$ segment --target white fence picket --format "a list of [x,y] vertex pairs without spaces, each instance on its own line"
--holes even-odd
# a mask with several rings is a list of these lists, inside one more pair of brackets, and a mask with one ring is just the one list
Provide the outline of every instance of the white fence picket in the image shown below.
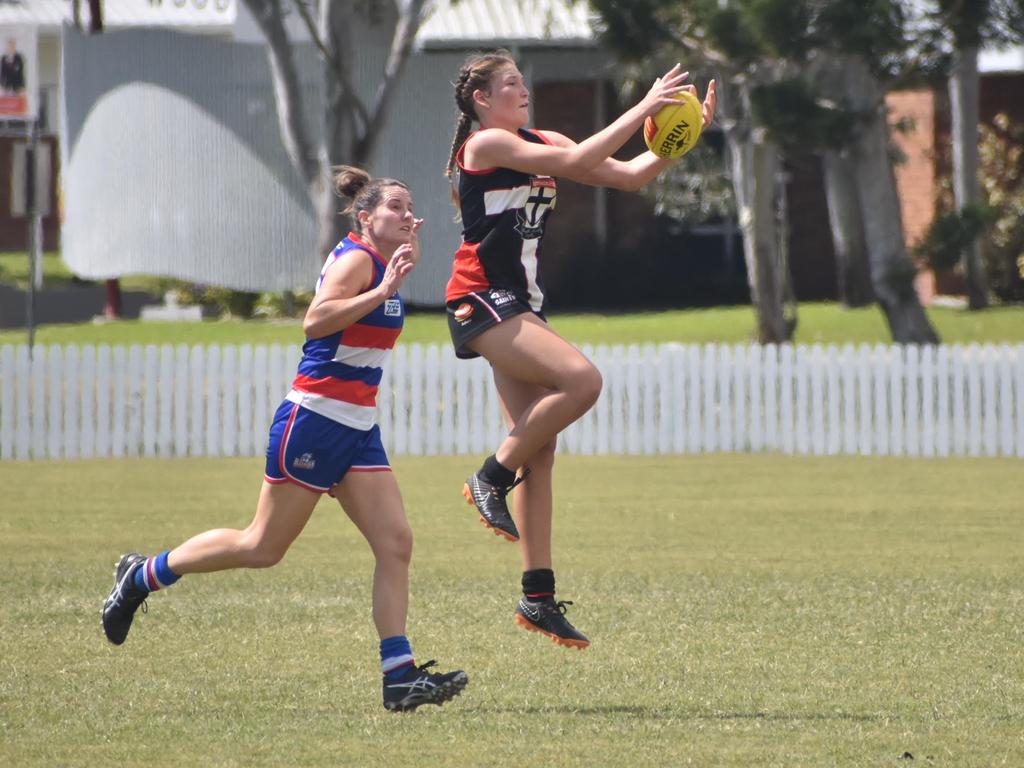
[[906,455],[915,457],[920,455],[919,425],[920,421],[919,402],[919,346],[910,344],[905,350],[904,373],[903,379],[905,383],[904,427]]
[[269,429],[273,414],[287,393],[284,391],[271,393],[269,389],[269,358],[267,346],[259,345],[254,348],[253,357],[253,418],[251,439],[255,455],[260,456],[267,450]]
[[235,449],[236,455],[243,456],[259,455],[260,451],[254,440],[253,427],[253,374],[254,360],[253,347],[249,345],[241,345],[238,349],[238,365],[237,428]]
[[187,456],[189,444],[188,434],[189,358],[189,350],[186,345],[180,344],[174,348],[173,393],[173,455],[177,457]]
[[[64,349],[63,373],[64,379],[64,430],[63,453],[64,458],[71,459],[79,459],[79,430],[80,426],[79,407],[80,403],[78,395],[81,381],[77,374],[80,364],[80,352],[78,346],[69,346]],[[36,388],[36,392],[42,392],[41,382]],[[43,375],[41,366],[38,375]]]
[[999,404],[998,408],[999,416],[999,433],[998,454],[1010,457],[1014,452],[1014,440],[1013,425],[1014,421],[1012,367],[1013,353],[1008,345],[1002,343],[996,353],[996,373]]
[[167,457],[173,455],[173,416],[174,394],[174,351],[171,345],[162,345],[158,350],[158,374],[157,387],[158,407],[156,431],[156,456]]
[[222,350],[221,382],[222,382],[220,411],[222,415],[220,429],[221,440],[220,445],[221,456],[232,456],[236,454],[235,446],[238,426],[237,411],[237,349],[233,346],[224,346]]
[[952,443],[950,425],[950,420],[952,413],[952,397],[949,351],[947,347],[940,347],[937,352],[935,377],[936,385],[936,456],[943,457],[950,455]]
[[191,348],[189,359],[189,369],[188,378],[190,411],[189,428],[189,454],[193,456],[205,455],[205,413],[206,409],[205,386],[206,371],[204,349],[198,346]]
[[891,347],[885,351],[887,365],[886,370],[888,381],[889,408],[885,418],[889,425],[888,438],[891,454],[899,456],[904,454],[904,433],[903,426],[904,406],[903,379],[904,370],[903,363],[903,347]]
[[932,457],[936,455],[936,429],[937,417],[936,394],[935,347],[930,345],[924,347],[921,353],[920,369],[921,389],[921,456]]
[[996,353],[993,345],[985,344],[982,349],[981,373],[982,383],[982,452],[988,456],[997,456],[997,451],[998,418],[997,409],[998,402],[996,394]]
[[82,356],[80,366],[81,375],[80,400],[80,421],[78,454],[81,458],[86,459],[93,458],[95,454],[96,438],[95,433],[95,388],[97,383],[96,370],[96,358],[95,347],[91,345],[85,345],[82,349]]
[[766,391],[766,380],[763,376],[762,365],[766,348],[755,344],[748,349],[748,359],[749,365],[746,383],[749,393],[749,415],[748,419],[749,427],[749,450],[759,452],[764,448],[765,444],[763,397]]
[[701,379],[700,348],[696,346],[689,346],[687,352],[687,386],[688,394],[686,419],[688,427],[688,452],[693,453],[700,453],[702,449],[702,426],[701,405],[702,383]]
[[111,444],[110,456],[118,458],[125,456],[127,383],[127,355],[126,348],[122,346],[112,348],[111,365]]
[[[46,367],[48,381],[38,383],[36,391],[41,394],[46,393],[45,401],[40,399],[32,404],[36,414],[41,417],[45,410],[46,416],[46,424],[39,423],[40,429],[46,431],[45,435],[33,428],[33,457],[56,459],[63,457],[64,413],[64,381],[68,374],[65,370],[61,347],[55,346],[39,348],[36,353],[39,357],[36,364]],[[42,447],[45,442],[45,453]]]
[[1016,359],[1014,367],[1014,385],[1016,409],[1016,456],[1024,458],[1024,345],[1018,345],[1016,349]]
[[111,455],[111,409],[112,361],[111,350],[109,346],[104,344],[97,348],[96,420],[96,438],[95,451],[97,457],[106,458]]
[[10,459],[14,458],[15,432],[14,410],[15,394],[15,356],[14,347],[8,344],[0,346],[0,460]]
[[951,367],[952,371],[952,414],[951,421],[953,428],[952,455],[963,455],[967,452],[968,434],[966,395],[966,362],[964,349],[960,347],[954,347],[952,351]]
[[793,454],[795,445],[794,422],[794,357],[792,344],[785,344],[780,347],[779,376],[779,412],[781,436],[781,450],[787,454]]
[[14,366],[14,377],[16,382],[20,384],[17,388],[15,400],[15,457],[19,459],[29,459],[31,454],[29,414],[30,414],[30,395],[32,383],[29,350],[27,346],[18,346]]

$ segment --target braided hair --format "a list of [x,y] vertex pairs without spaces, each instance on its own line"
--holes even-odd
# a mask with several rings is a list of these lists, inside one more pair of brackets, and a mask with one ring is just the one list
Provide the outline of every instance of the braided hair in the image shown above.
[[453,83],[455,99],[459,112],[445,175],[453,182],[452,190],[453,200],[458,206],[458,199],[454,187],[453,174],[457,164],[456,157],[459,150],[472,132],[473,121],[478,119],[474,106],[473,93],[477,90],[488,91],[495,72],[502,67],[515,64],[510,52],[504,49],[499,49],[490,53],[472,55],[460,68],[458,79]]

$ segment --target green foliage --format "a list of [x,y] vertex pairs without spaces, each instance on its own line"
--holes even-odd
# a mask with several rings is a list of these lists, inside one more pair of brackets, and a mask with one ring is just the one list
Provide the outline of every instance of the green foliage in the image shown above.
[[410,635],[418,660],[466,668],[470,687],[452,703],[399,716],[381,708],[377,642],[370,616],[371,551],[331,498],[325,498],[284,560],[272,569],[191,575],[151,597],[123,647],[108,646],[99,627],[99,606],[110,587],[111,562],[133,548],[152,554],[210,527],[245,527],[253,516],[263,459],[214,459],[0,462],[4,502],[0,540],[4,596],[0,604],[0,764],[22,768],[150,763],[237,768],[296,766],[610,766],[900,766],[903,752],[915,754],[914,766],[1024,765],[1024,675],[1019,460],[721,455],[558,457],[555,526],[559,595],[574,602],[569,617],[594,640],[587,652],[569,651],[514,626],[511,617],[521,574],[517,549],[485,534],[457,492],[478,457],[398,457],[395,461],[416,542],[411,571]]
[[959,263],[963,254],[976,240],[983,231],[992,217],[990,211],[984,205],[967,206],[960,211],[949,211],[936,216],[922,240],[915,248],[915,254],[936,271],[951,269]]
[[807,33],[812,27],[812,12],[806,0],[743,0],[741,6],[747,27],[754,31],[767,55],[794,61],[804,60],[813,43]]
[[860,121],[860,116],[857,112],[846,109],[834,102],[821,99],[815,88],[803,78],[794,77],[751,88],[751,104],[755,122],[767,128],[774,142],[784,148],[805,150],[812,147],[841,147],[851,139]]
[[903,55],[907,49],[904,28],[905,21],[902,6],[891,0],[829,0],[821,4],[816,20],[816,40],[824,53],[830,50],[858,57],[869,63],[877,73],[881,71],[881,65],[895,55]]
[[980,126],[979,165],[979,177],[988,208],[991,212],[991,226],[982,248],[991,288],[999,298],[1005,301],[1024,301],[1024,124],[1012,123],[1006,114],[998,114],[991,125]]
[[719,152],[705,138],[687,154],[685,161],[673,164],[644,190],[655,201],[655,213],[667,216],[687,227],[691,227],[711,221],[735,217],[735,202],[732,185],[727,174],[723,172],[723,162]]

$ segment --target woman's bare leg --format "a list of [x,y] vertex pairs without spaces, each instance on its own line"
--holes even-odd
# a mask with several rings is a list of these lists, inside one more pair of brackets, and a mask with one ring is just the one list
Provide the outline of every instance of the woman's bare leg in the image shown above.
[[219,571],[237,568],[262,568],[272,566],[279,562],[306,525],[321,494],[289,482],[274,485],[264,480],[255,517],[246,529],[215,529],[194,536],[170,552],[167,564],[176,575]]
[[522,384],[537,385],[538,397],[523,407],[512,430],[495,453],[496,460],[513,471],[524,465],[559,433],[593,406],[601,391],[602,379],[599,371],[583,354],[533,314],[525,313],[509,319],[490,329],[469,343],[468,347],[489,360],[497,375],[513,378]]
[[381,639],[406,634],[409,586],[409,571],[413,542],[412,531],[407,519],[399,487],[392,472],[350,471],[334,491],[343,509],[366,539],[374,553],[376,564],[374,573],[372,598],[374,623]]

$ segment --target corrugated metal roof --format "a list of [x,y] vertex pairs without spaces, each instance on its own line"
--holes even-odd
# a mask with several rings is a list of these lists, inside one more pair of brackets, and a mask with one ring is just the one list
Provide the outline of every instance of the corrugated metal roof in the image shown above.
[[[104,26],[111,27],[150,26],[176,28],[182,27],[214,31],[229,31],[234,25],[237,13],[236,0],[103,0]],[[17,25],[34,26],[45,32],[56,32],[62,24],[72,22],[72,0],[0,0],[0,25]],[[81,9],[84,24],[88,23],[89,16],[88,3],[82,0]]]
[[437,0],[435,7],[421,28],[417,38],[417,45],[422,48],[448,48],[471,47],[480,45],[583,46],[589,47],[595,45],[591,20],[594,15],[587,2],[567,0]]

